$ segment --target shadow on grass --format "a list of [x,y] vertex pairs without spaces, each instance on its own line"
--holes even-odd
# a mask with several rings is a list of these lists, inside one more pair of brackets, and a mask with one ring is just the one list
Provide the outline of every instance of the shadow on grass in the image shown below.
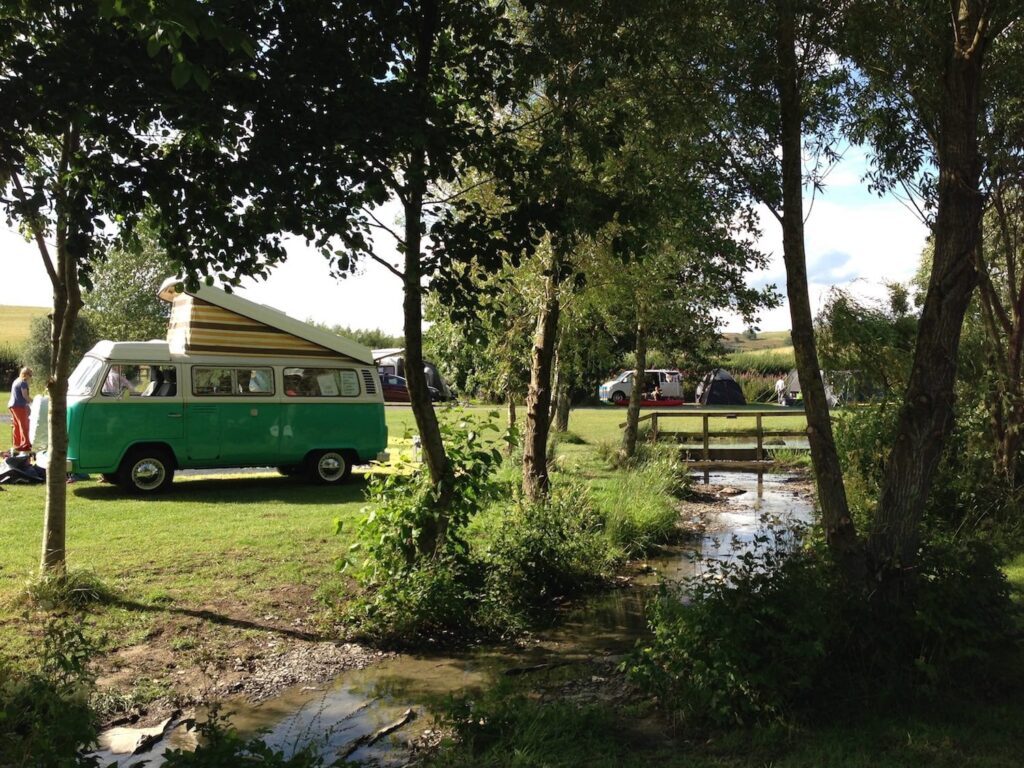
[[[308,505],[335,503],[360,502],[365,500],[366,475],[355,475],[346,483],[335,486],[313,485],[294,478],[258,475],[225,477],[191,477],[176,481],[167,492],[143,499],[163,503],[252,503],[273,502]],[[99,501],[120,501],[143,500],[109,483],[74,487],[72,493],[77,497]]]
[[123,609],[143,613],[163,613],[189,617],[221,626],[226,626],[244,630],[253,630],[285,636],[306,641],[322,641],[329,638],[321,634],[307,632],[291,628],[259,623],[248,619],[229,616],[205,609],[194,609],[162,605],[149,604],[115,597],[107,604]]

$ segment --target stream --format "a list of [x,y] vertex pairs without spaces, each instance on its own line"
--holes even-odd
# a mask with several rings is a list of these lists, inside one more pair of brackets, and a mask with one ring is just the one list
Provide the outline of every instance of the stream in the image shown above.
[[[402,655],[361,670],[348,671],[325,685],[297,687],[256,705],[240,701],[225,702],[223,710],[241,734],[260,735],[269,746],[290,753],[305,745],[317,745],[328,763],[339,756],[360,737],[366,737],[400,720],[410,707],[419,717],[372,744],[350,753],[349,760],[393,767],[409,760],[408,741],[434,727],[430,713],[444,711],[447,700],[485,690],[510,669],[522,669],[541,664],[559,665],[592,659],[615,659],[628,652],[646,631],[644,602],[661,580],[677,581],[700,574],[703,559],[737,558],[771,527],[787,528],[812,522],[814,511],[811,500],[796,492],[792,476],[743,473],[710,473],[709,483],[737,490],[707,515],[704,535],[648,559],[645,573],[630,580],[628,586],[597,595],[565,613],[554,628],[539,631],[534,642],[525,649],[485,646],[450,655]],[[162,765],[161,752],[168,748],[195,748],[196,734],[176,726],[146,755],[131,757],[110,751],[110,733],[101,735],[103,765],[118,759],[125,766],[143,758],[152,767]]]

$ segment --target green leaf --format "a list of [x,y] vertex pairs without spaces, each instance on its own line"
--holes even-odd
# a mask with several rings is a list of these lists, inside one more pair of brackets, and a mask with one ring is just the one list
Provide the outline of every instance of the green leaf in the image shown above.
[[178,61],[172,69],[171,78],[174,87],[180,89],[184,87],[192,76],[192,65],[186,61]]

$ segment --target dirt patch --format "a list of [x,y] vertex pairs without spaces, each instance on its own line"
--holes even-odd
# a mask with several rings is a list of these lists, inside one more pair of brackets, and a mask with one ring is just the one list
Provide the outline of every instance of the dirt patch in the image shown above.
[[316,685],[330,680],[346,670],[366,668],[390,655],[352,643],[339,643],[332,639],[338,633],[321,629],[311,588],[293,585],[260,594],[258,605],[227,599],[195,606],[172,601],[159,605],[130,605],[125,607],[152,615],[153,620],[141,641],[115,649],[96,660],[97,690],[96,703],[108,725],[116,723],[154,724],[176,711],[186,711],[229,698],[240,698],[256,704],[296,685]]

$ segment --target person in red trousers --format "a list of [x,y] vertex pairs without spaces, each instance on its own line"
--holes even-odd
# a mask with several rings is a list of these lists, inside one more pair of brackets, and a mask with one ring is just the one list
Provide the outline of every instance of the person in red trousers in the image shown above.
[[31,445],[29,434],[29,416],[31,405],[29,385],[32,375],[32,368],[25,367],[20,370],[19,377],[13,382],[8,407],[12,416],[13,436],[13,451],[18,452],[31,452]]

